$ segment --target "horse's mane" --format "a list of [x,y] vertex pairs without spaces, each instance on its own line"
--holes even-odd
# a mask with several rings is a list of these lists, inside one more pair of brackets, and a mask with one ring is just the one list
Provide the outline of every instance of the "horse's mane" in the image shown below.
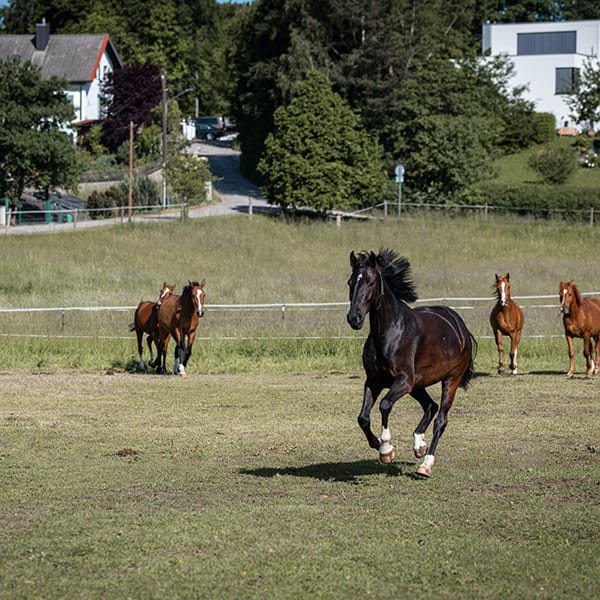
[[199,283],[194,281],[195,282],[191,282],[192,285],[187,285],[183,288],[182,295],[182,296],[186,296],[191,294],[193,289],[192,286],[196,286],[196,287],[200,285]]
[[414,283],[412,279],[412,272],[410,264],[407,258],[399,256],[396,251],[389,249],[380,249],[378,255],[364,251],[359,253],[358,258],[359,264],[365,265],[373,262],[371,257],[375,257],[376,264],[381,275],[396,298],[406,302],[412,302],[417,301],[418,297]]

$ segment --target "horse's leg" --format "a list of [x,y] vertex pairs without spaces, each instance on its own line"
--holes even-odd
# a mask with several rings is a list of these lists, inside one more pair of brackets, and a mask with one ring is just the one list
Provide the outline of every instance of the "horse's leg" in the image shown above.
[[382,424],[382,431],[380,439],[379,456],[380,462],[387,464],[395,457],[395,451],[391,442],[391,436],[388,423],[390,412],[395,402],[402,396],[410,391],[411,386],[408,382],[408,377],[404,375],[395,380],[388,392],[380,402],[380,408]]
[[445,379],[442,383],[442,398],[440,404],[440,409],[434,423],[433,435],[431,444],[422,464],[417,468],[417,474],[426,477],[431,477],[431,469],[435,460],[435,452],[440,438],[446,428],[448,411],[452,405],[460,380],[459,378],[456,379]]
[[136,329],[137,340],[138,346],[138,351],[140,360],[139,365],[139,369],[143,371],[145,370],[145,366],[143,360],[143,334],[144,332],[140,329]]
[[184,336],[181,331],[177,330],[173,337],[176,341],[176,345],[174,353],[174,359],[173,374],[185,376],[185,368],[183,362],[185,351],[185,345],[184,347],[185,340]]
[[154,363],[155,357],[153,351],[152,342],[154,341],[155,344],[157,344],[152,334],[148,334],[146,339],[148,347],[150,354],[150,359],[149,364],[151,367]]
[[586,360],[586,376],[590,377],[593,373],[593,361],[591,349],[591,338],[590,334],[586,333],[584,335],[584,348],[583,352]]
[[191,355],[192,350],[192,346],[195,338],[195,330],[191,332],[190,332],[188,336],[188,342],[186,347],[185,352],[183,363],[184,367],[187,366],[187,363]]
[[367,377],[364,387],[363,404],[358,419],[358,423],[366,437],[370,447],[379,450],[381,445],[381,440],[376,437],[373,433],[370,426],[370,413],[375,402],[382,390],[382,386],[378,383]]
[[414,441],[414,453],[417,458],[422,458],[426,455],[428,448],[425,439],[425,432],[438,410],[438,406],[425,389],[420,389],[411,391],[411,396],[417,400],[423,409],[424,415],[419,423],[413,433]]
[[503,347],[502,336],[503,338],[502,332],[498,329],[496,329],[495,334],[496,342],[499,354],[499,362],[498,375],[504,375],[505,371],[503,363]]
[[570,363],[569,372],[568,370],[567,377],[572,379],[574,372],[574,356],[573,341],[573,337],[566,333],[566,338],[568,345],[568,351]]
[[511,351],[510,349],[511,366],[510,364],[512,374],[518,374],[517,366],[517,362],[518,346],[520,339],[521,335],[521,331],[517,329],[511,336]]
[[599,372],[599,368],[600,368],[598,363],[599,353],[599,348],[600,334],[597,334],[593,337],[595,345],[595,360],[594,365],[593,372],[596,376]]

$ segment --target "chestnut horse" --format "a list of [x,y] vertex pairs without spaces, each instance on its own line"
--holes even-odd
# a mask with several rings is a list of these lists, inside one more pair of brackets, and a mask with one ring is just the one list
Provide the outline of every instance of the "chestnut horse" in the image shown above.
[[494,288],[497,296],[497,301],[491,312],[490,318],[490,322],[495,338],[499,354],[499,363],[498,374],[504,375],[505,371],[503,361],[503,347],[502,338],[503,334],[509,336],[511,340],[510,359],[510,368],[512,374],[517,374],[517,351],[524,322],[523,313],[521,309],[512,299],[510,293],[510,277],[508,272],[505,276],[501,276],[495,275],[496,281]]
[[[563,314],[563,322],[569,351],[570,367],[566,377],[572,378],[574,373],[574,360],[573,337],[583,338],[584,342],[583,352],[586,359],[586,375],[598,374],[599,368],[598,362],[600,329],[600,300],[593,298],[583,298],[572,279],[569,283],[560,282],[559,292],[561,303],[560,309]],[[592,339],[595,343],[595,360],[594,362]]]
[[143,359],[143,334],[147,333],[147,343],[150,353],[150,360],[149,364],[151,367],[155,366],[155,359],[152,347],[152,341],[158,348],[158,318],[157,311],[164,299],[171,295],[177,285],[169,286],[165,280],[157,302],[143,301],[137,306],[134,316],[134,321],[130,326],[130,331],[135,331],[137,336],[138,349],[140,360],[139,366],[140,370],[145,370]]
[[[185,286],[181,296],[173,295],[166,299],[158,312],[159,331],[158,358],[158,369],[162,372],[166,372],[166,353],[169,336],[172,336],[176,343],[173,373],[185,376],[185,367],[190,356],[197,326],[200,318],[204,316],[205,280],[200,283],[188,281],[189,285]],[[185,342],[187,336],[187,347]]]
[[[409,262],[392,250],[381,250],[378,255],[373,252],[350,253],[352,273],[349,280],[350,304],[347,321],[354,330],[361,329],[368,313],[370,322],[370,332],[363,349],[363,363],[366,374],[363,402],[358,421],[371,447],[378,450],[380,462],[389,463],[395,455],[388,423],[389,415],[394,403],[408,393],[419,402],[425,413],[413,433],[415,457],[425,459],[416,471],[420,475],[430,478],[437,444],[447,425],[447,417],[458,387],[466,388],[473,375],[473,362],[476,343],[460,316],[450,308],[441,306],[411,308],[405,303],[417,300]],[[443,385],[439,413],[435,419],[431,447],[426,446],[425,431],[438,411],[438,407],[425,388],[439,382]],[[370,412],[383,388],[390,388],[380,402],[382,429],[381,437],[375,437],[370,428]]]

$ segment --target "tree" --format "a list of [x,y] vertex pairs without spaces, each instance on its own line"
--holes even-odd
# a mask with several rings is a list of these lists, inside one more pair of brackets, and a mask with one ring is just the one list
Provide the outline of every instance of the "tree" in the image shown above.
[[143,125],[150,126],[154,120],[153,109],[161,102],[161,84],[159,67],[152,65],[142,66],[138,65],[115,70],[107,74],[102,89],[103,98],[102,102],[107,115],[103,123],[103,142],[111,152],[116,152],[119,147],[129,136],[129,125],[132,121],[138,128]]
[[13,205],[17,203],[25,188],[32,188],[46,193],[58,187],[73,189],[77,186],[79,174],[74,141],[65,130],[74,117],[74,110],[64,91],[66,83],[55,76],[48,80],[42,80],[39,69],[28,62],[21,66],[10,59],[0,62],[0,197],[10,197]]
[[177,154],[168,159],[166,174],[167,182],[176,197],[181,199],[191,204],[201,204],[207,201],[207,182],[212,181],[212,176],[206,160],[201,159],[193,156],[186,156],[182,154]]
[[386,179],[380,159],[381,150],[373,139],[358,127],[357,120],[351,110],[333,90],[330,80],[320,72],[314,71],[307,74],[307,79],[296,85],[289,106],[278,108],[274,116],[275,129],[266,140],[265,152],[257,167],[265,181],[262,190],[269,202],[284,207],[308,206],[320,211],[332,209],[356,209],[376,203],[385,184]]
[[591,127],[593,129],[595,124],[600,120],[600,62],[590,59],[584,61],[583,68],[579,76],[579,80],[575,82],[574,87],[571,94],[566,98],[566,102],[572,112],[572,116],[578,124]]

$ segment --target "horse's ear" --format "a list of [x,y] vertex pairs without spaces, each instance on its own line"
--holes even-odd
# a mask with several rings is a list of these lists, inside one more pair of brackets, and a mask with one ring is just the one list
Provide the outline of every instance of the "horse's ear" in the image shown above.
[[506,279],[509,280],[510,278],[508,271],[506,274]]
[[203,288],[205,284],[205,280],[204,278],[200,284],[200,288],[201,287]]
[[369,255],[369,262],[373,268],[376,268],[377,266],[377,256],[372,250]]
[[192,286],[192,284],[191,280],[188,280],[189,287],[190,286]]
[[496,273],[495,276],[496,282],[497,282],[499,281],[499,277]]
[[167,287],[167,281],[165,280],[163,284],[163,287]]
[[574,280],[572,279],[569,283],[570,286],[573,286],[574,284]]
[[353,269],[357,262],[357,260],[354,251],[351,251],[350,256],[350,265]]

